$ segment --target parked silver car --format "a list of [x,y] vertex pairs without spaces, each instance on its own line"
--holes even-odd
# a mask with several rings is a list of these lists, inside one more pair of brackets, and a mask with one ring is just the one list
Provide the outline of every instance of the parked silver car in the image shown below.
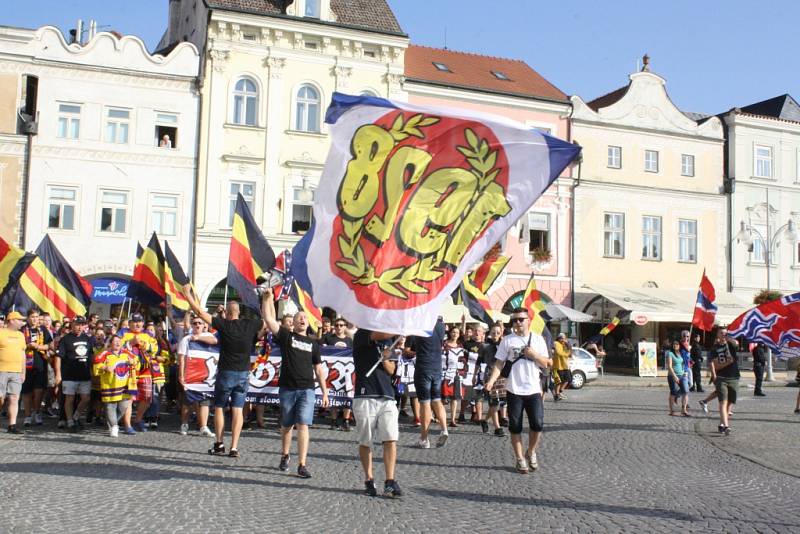
[[569,359],[569,367],[571,374],[571,382],[570,387],[573,389],[581,389],[587,381],[592,381],[598,378],[597,360],[593,355],[584,349],[577,347],[573,347],[571,356]]

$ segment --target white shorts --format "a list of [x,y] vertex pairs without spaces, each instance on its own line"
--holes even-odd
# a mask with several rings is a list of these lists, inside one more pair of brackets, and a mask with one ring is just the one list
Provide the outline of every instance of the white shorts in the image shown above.
[[372,446],[373,441],[386,442],[397,441],[399,437],[398,410],[395,401],[383,398],[354,398],[352,404],[353,413],[356,419],[357,437],[359,445],[368,447]]
[[73,395],[77,394],[82,395],[89,395],[91,392],[91,381],[62,381],[62,390],[64,395]]

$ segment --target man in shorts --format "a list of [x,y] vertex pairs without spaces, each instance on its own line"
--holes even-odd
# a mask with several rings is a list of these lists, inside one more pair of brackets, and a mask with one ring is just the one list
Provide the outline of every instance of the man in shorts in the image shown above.
[[[549,372],[549,368],[552,364],[546,342],[543,337],[530,331],[528,311],[523,308],[515,308],[511,315],[512,333],[504,338],[498,347],[495,365],[485,387],[491,389],[500,375],[505,363],[509,361],[511,366],[506,385],[507,392],[508,414],[512,448],[516,459],[516,470],[522,474],[527,474],[530,469],[536,470],[539,466],[537,453],[544,422],[543,394],[541,380],[542,374]],[[523,412],[527,415],[529,427],[529,440],[527,450],[523,456],[522,430],[523,426]]]
[[737,347],[733,340],[727,337],[727,328],[721,327],[717,330],[715,343],[710,353],[712,372],[715,377],[715,386],[719,404],[720,423],[717,431],[726,435],[730,434],[729,413],[736,401],[740,374],[738,366]]
[[153,395],[153,358],[158,350],[158,344],[155,338],[144,330],[144,317],[139,313],[134,313],[129,321],[130,329],[122,329],[122,339],[123,347],[139,358],[140,369],[137,375],[136,412],[133,428],[140,432],[146,432],[148,428],[144,421],[144,415],[152,401]]
[[178,381],[185,391],[182,397],[180,435],[187,435],[189,428],[189,418],[191,407],[195,405],[197,413],[197,421],[200,428],[200,435],[211,438],[215,434],[208,428],[209,408],[213,399],[213,395],[186,389],[185,384],[187,361],[189,354],[190,344],[196,343],[204,347],[218,344],[216,337],[207,331],[207,324],[200,317],[192,317],[191,322],[191,328],[189,333],[181,339],[178,348]]
[[569,359],[572,350],[567,340],[566,334],[562,332],[558,334],[554,347],[553,367],[559,378],[559,382],[555,387],[554,394],[554,401],[559,401],[565,398],[563,392],[569,384],[571,380],[571,374],[569,368]]
[[498,378],[495,383],[492,389],[487,388],[485,385],[491,375],[496,360],[495,355],[502,336],[503,328],[498,325],[493,325],[489,330],[489,334],[486,341],[481,349],[477,367],[485,367],[483,376],[484,388],[484,395],[487,400],[489,407],[488,413],[480,422],[483,432],[487,433],[489,429],[489,420],[494,427],[494,436],[502,437],[506,434],[500,424],[499,411],[501,404],[505,402],[506,394],[504,378]]
[[377,492],[374,482],[372,460],[372,445],[375,440],[382,442],[385,473],[383,495],[390,497],[402,497],[402,491],[395,478],[395,468],[397,453],[397,441],[399,437],[398,411],[394,396],[393,377],[396,370],[396,362],[391,359],[395,352],[391,348],[392,335],[360,329],[354,335],[353,346],[353,356],[355,368],[355,392],[353,402],[353,409],[357,422],[359,455],[365,476],[365,495],[376,496]]
[[26,343],[24,335],[19,330],[26,321],[20,313],[12,311],[4,319],[4,324],[0,331],[0,409],[2,409],[7,397],[8,433],[21,435],[22,431],[17,428],[16,423],[20,395],[26,372]]
[[24,412],[23,425],[27,427],[34,423],[38,425],[44,424],[41,412],[41,406],[44,394],[48,384],[48,369],[49,365],[48,354],[52,341],[52,337],[49,331],[40,325],[40,318],[39,311],[31,308],[27,313],[26,323],[21,330],[26,340],[26,375],[22,390],[22,396]]
[[430,443],[428,438],[432,417],[435,413],[438,422],[442,429],[436,444],[437,448],[444,446],[448,438],[448,432],[446,415],[444,407],[441,401],[442,377],[442,349],[446,334],[444,322],[440,316],[431,336],[410,336],[406,342],[406,349],[415,355],[415,364],[414,383],[420,408],[420,438],[418,444],[420,448],[426,449],[430,448]]
[[[79,316],[72,321],[70,332],[61,338],[56,355],[55,364],[55,381],[57,386],[61,384],[64,395],[64,405],[68,431],[74,432],[80,429],[80,416],[86,409],[90,401],[91,387],[91,367],[93,363],[93,342],[91,337],[83,331],[87,323],[85,317]],[[73,409],[76,394],[80,397],[77,408]]]
[[281,428],[282,448],[279,470],[288,471],[290,458],[289,453],[291,445],[293,427],[297,427],[297,440],[298,462],[297,475],[302,478],[312,478],[306,465],[309,437],[309,427],[313,421],[315,399],[315,374],[322,392],[322,407],[328,407],[328,392],[319,345],[315,339],[307,335],[308,324],[306,314],[301,311],[294,315],[292,331],[284,327],[276,320],[273,291],[266,291],[267,298],[262,301],[262,312],[266,325],[281,350],[281,360],[279,380],[279,392],[281,415]]

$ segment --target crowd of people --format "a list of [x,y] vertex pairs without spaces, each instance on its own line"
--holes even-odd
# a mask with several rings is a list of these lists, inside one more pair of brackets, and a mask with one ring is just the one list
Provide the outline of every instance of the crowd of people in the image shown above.
[[[101,319],[96,314],[57,322],[33,309],[24,316],[15,311],[0,319],[0,406],[8,414],[8,433],[24,433],[24,428],[43,424],[45,417],[58,418],[58,428],[79,433],[86,425],[107,426],[110,437],[157,430],[163,402],[180,414],[180,434],[187,435],[193,419],[201,435],[214,439],[208,454],[238,458],[241,432],[245,425],[264,427],[264,406],[245,402],[253,352],[268,342],[281,347],[278,424],[281,436],[280,471],[290,470],[292,441],[296,441],[296,468],[298,477],[311,478],[308,462],[311,429],[315,416],[330,417],[331,428],[349,431],[355,426],[358,454],[365,475],[365,494],[377,495],[372,464],[372,445],[382,443],[385,474],[384,495],[395,497],[403,495],[395,475],[399,423],[403,418],[419,429],[418,448],[445,447],[451,429],[470,422],[501,437],[509,430],[515,469],[523,475],[541,465],[537,453],[544,425],[544,395],[551,393],[554,401],[563,400],[570,380],[569,359],[573,350],[565,334],[559,334],[550,347],[543,336],[530,332],[528,312],[520,307],[512,311],[509,325],[445,324],[440,317],[430,336],[398,336],[356,328],[343,318],[324,319],[312,332],[305,312],[277,317],[272,291],[262,294],[261,318],[244,317],[235,301],[208,314],[188,288],[186,294],[191,310],[180,321],[146,322],[142,313],[133,313],[127,320]],[[704,392],[701,373],[702,354],[698,337],[686,332],[665,351],[669,397],[669,415],[690,416],[688,391]],[[720,407],[719,432],[728,434],[738,388],[737,348],[721,328],[709,356],[708,373],[716,389],[700,403],[706,413],[711,400],[718,399]],[[352,409],[329,409],[328,386],[320,346],[351,349],[355,371]],[[213,394],[186,389],[186,358],[192,344],[218,347],[219,357]],[[224,443],[226,417],[230,417],[230,446]],[[760,346],[755,348],[756,364],[763,364]],[[602,347],[593,346],[592,354],[603,358]],[[528,440],[523,435],[525,418],[528,423]],[[757,382],[755,395],[764,395]],[[319,383],[321,402],[314,392]],[[213,406],[213,430],[209,427]]]

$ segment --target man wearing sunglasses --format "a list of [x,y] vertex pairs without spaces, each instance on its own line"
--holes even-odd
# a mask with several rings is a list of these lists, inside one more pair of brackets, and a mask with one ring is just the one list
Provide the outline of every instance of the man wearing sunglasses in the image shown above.
[[[333,325],[333,331],[327,333],[322,336],[320,341],[323,346],[331,346],[339,348],[353,348],[353,340],[349,336],[347,330],[347,322],[342,318],[337,318]],[[331,429],[350,431],[350,420],[351,412],[350,408],[341,408],[343,421],[340,426],[339,419],[339,408],[333,407],[331,410]],[[328,325],[330,328],[330,320]]]
[[203,346],[217,345],[218,341],[215,336],[207,331],[207,324],[199,317],[193,317],[191,321],[191,328],[189,333],[182,338],[178,346],[178,380],[184,391],[181,408],[181,418],[180,435],[187,435],[189,430],[189,420],[191,408],[195,408],[197,415],[197,422],[200,429],[200,436],[211,437],[215,434],[208,428],[209,408],[213,399],[213,395],[186,389],[186,376],[187,360],[189,356],[190,342],[199,343]]
[[[511,315],[511,333],[502,339],[496,353],[496,360],[490,376],[486,383],[487,390],[491,390],[507,361],[511,365],[506,382],[507,397],[507,405],[512,448],[516,461],[516,470],[522,474],[527,474],[529,469],[538,470],[537,450],[543,428],[544,415],[541,376],[552,364],[544,337],[530,331],[528,313],[524,308],[515,308]],[[523,425],[522,416],[524,411],[528,418],[529,428],[529,440],[527,450],[523,455],[522,429]]]

